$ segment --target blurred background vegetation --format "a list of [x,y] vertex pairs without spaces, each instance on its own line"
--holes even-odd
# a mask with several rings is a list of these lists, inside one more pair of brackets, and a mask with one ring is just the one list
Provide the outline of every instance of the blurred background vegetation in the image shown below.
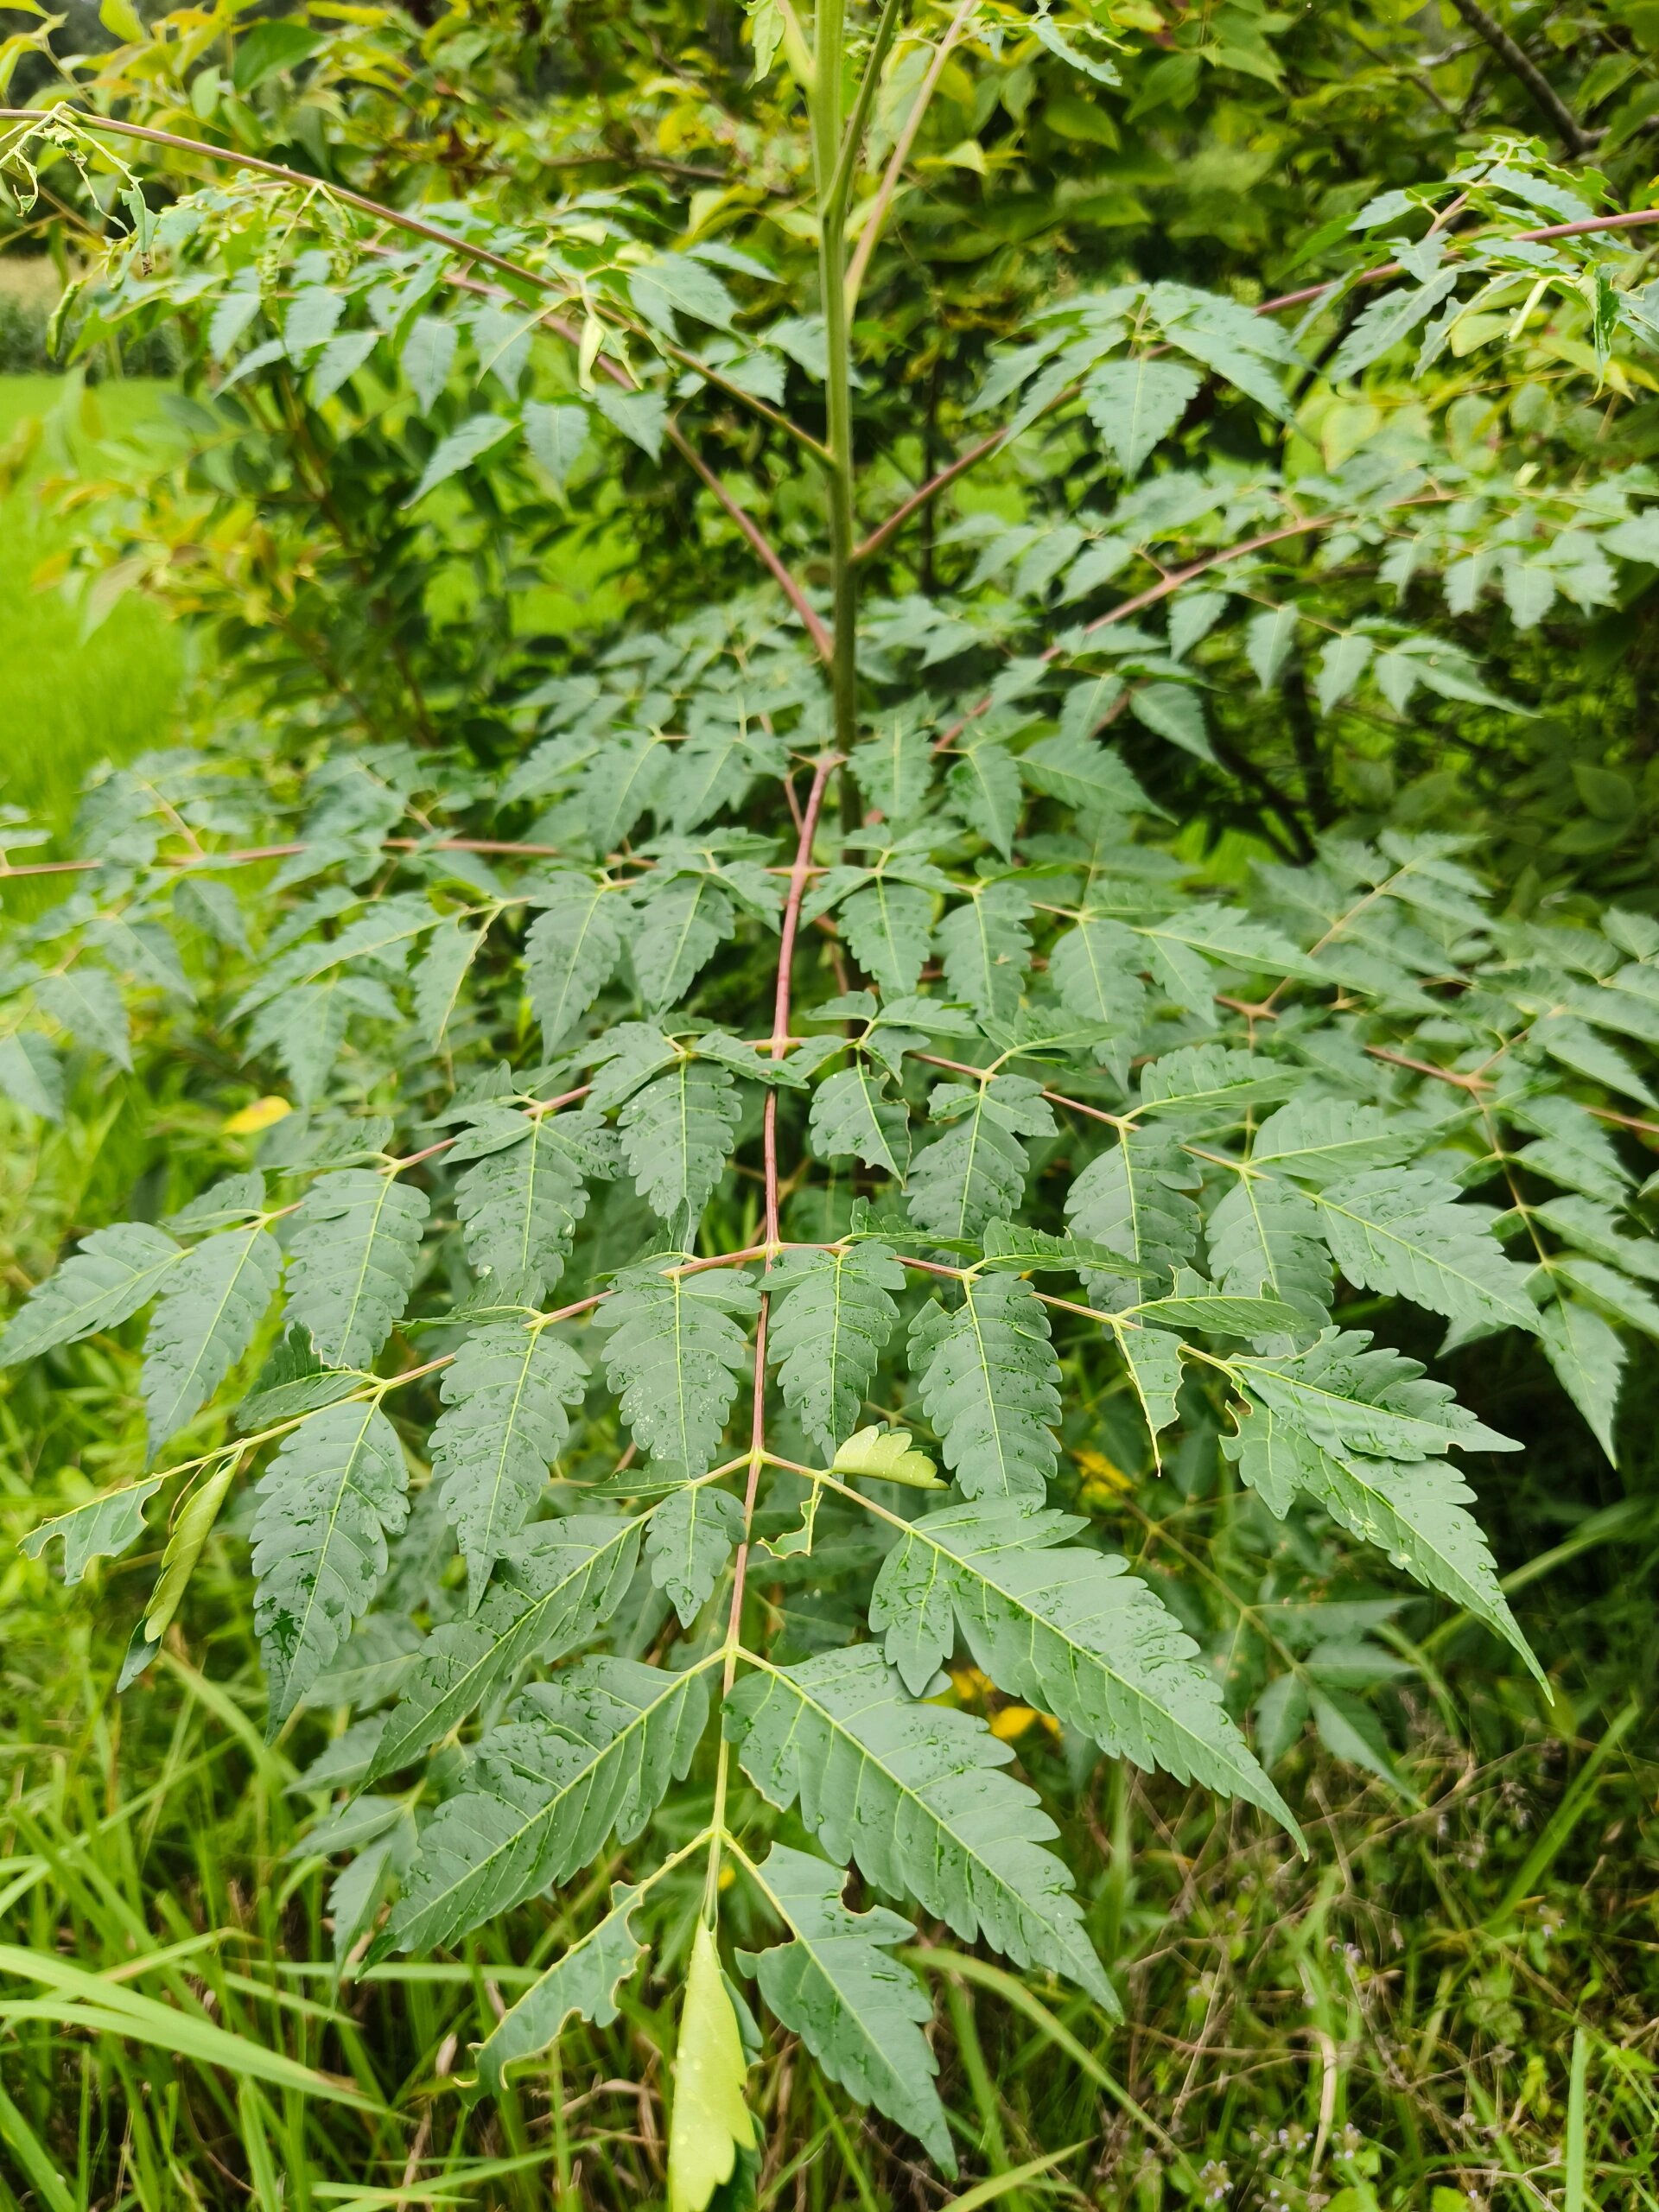
[[[1291,1769],[1314,1856],[1306,1866],[1178,1789],[1116,1770],[1076,1794],[1072,1855],[1092,1866],[1092,1933],[1127,1979],[1129,2025],[1111,2032],[1081,1999],[1039,1996],[991,1967],[944,1991],[961,2055],[944,2088],[977,2173],[960,2204],[1230,2205],[1292,2212],[1659,2209],[1659,1753],[1651,1721],[1659,1653],[1659,1391],[1642,1380],[1615,1474],[1516,1351],[1474,1347],[1484,1408],[1532,1448],[1485,1516],[1516,1611],[1555,1685],[1549,1710],[1459,1621],[1351,1580],[1290,1631],[1339,1641],[1364,1629],[1401,1656],[1388,1744],[1305,1745]],[[610,2031],[567,2034],[541,2082],[470,2111],[451,2080],[527,1969],[563,1940],[559,1909],[527,1910],[451,1965],[389,1965],[339,1989],[329,1970],[327,1862],[293,1849],[314,1808],[289,1786],[322,1738],[315,1715],[269,1748],[234,1531],[213,1540],[188,1643],[175,1631],[152,1685],[118,1702],[111,1684],[153,1552],[96,1566],[79,1590],[0,1554],[0,2212],[421,2204],[635,2206],[659,2200],[666,2013],[643,1997]],[[1247,0],[1096,9],[1137,43],[1110,95],[1033,70],[983,116],[972,83],[931,149],[930,192],[910,217],[911,269],[945,337],[908,348],[900,275],[880,270],[864,342],[868,400],[931,460],[950,450],[985,346],[1042,285],[1125,264],[1255,298],[1316,279],[1366,197],[1446,172],[1495,130],[1539,132],[1562,158],[1600,166],[1618,205],[1654,205],[1659,11],[1649,1],[1268,10]],[[22,223],[0,270],[0,802],[67,831],[82,778],[245,707],[327,736],[336,691],[249,612],[250,577],[180,493],[188,363],[162,333],[92,350],[68,374],[48,356],[46,324],[79,238],[70,219]],[[737,10],[571,4],[286,11],[303,45],[197,95],[192,126],[409,200],[486,183],[528,214],[572,165],[595,190],[663,167],[722,190],[727,149],[763,160],[778,118],[750,94]],[[1651,587],[1523,628],[1489,600],[1459,619],[1498,689],[1537,709],[1522,721],[1441,702],[1397,718],[1361,703],[1320,727],[1308,819],[1470,830],[1521,912],[1551,896],[1659,909],[1659,594]],[[455,504],[443,576],[386,523],[408,485],[364,437],[362,512],[428,700],[465,717],[486,763],[519,742],[505,703],[572,626],[748,583],[745,551],[717,512],[643,467],[602,529],[509,546],[499,517]],[[159,1031],[126,1077],[80,1077],[59,1127],[0,1109],[0,1275],[19,1293],[91,1222],[163,1211],[178,1165],[219,1145],[221,1122]],[[10,1539],[124,1470],[139,1421],[132,1331],[76,1348],[51,1388],[35,1373],[0,1377],[0,1528]],[[782,2162],[761,2177],[765,2205],[935,2208],[945,2196],[886,2132],[783,2062],[762,2093]],[[1213,1558],[1217,1632],[1276,1598],[1226,1495],[1127,1475],[1084,1407],[1067,1440],[1134,1558]],[[250,411],[238,431],[235,491],[281,521],[270,569],[378,712],[396,688],[379,630],[340,587],[340,546],[285,505],[290,429]],[[160,8],[75,4],[54,43],[99,101],[172,118],[175,92],[128,64]],[[1258,799],[1203,785],[1176,759],[1149,776],[1223,868],[1266,849]],[[1219,701],[1220,720],[1294,765],[1308,743],[1307,702]],[[1659,397],[1639,388],[1607,431],[1626,460],[1659,451]],[[357,20],[397,64],[328,74],[327,46]],[[1322,396],[1306,402],[1298,432],[1329,461],[1357,431]],[[925,594],[968,556],[930,537],[899,582]],[[731,428],[732,480],[765,512],[767,455]],[[725,104],[696,94],[678,59],[693,51],[727,72]],[[44,98],[53,70],[20,48],[10,96]],[[1593,446],[1599,426],[1574,416],[1525,435]],[[1021,480],[1010,462],[987,501],[1017,516]],[[1518,46],[1560,113],[1512,65],[1493,29]],[[1041,1724],[1013,1708],[1001,1725],[1017,1745]]]

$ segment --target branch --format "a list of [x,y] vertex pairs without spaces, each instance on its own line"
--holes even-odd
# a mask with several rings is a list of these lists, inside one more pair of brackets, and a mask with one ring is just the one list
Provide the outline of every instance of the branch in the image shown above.
[[543,291],[563,289],[562,283],[349,188],[246,153],[122,120],[88,114],[60,104],[55,109],[0,109],[0,123],[18,122],[43,125],[57,121],[76,124],[86,130],[105,131],[263,175],[278,181],[321,194],[392,226],[437,244],[459,255]]
[[732,495],[685,438],[675,423],[669,423],[666,435],[736,525],[794,607],[826,668],[833,664],[834,647],[830,631],[807,600],[804,591],[758,524]]
[[898,139],[861,231],[845,277],[844,293],[849,315],[855,306],[868,266],[881,232],[919,128],[950,52],[977,5],[979,0],[963,0],[937,48]]
[[1531,94],[1535,101],[1554,124],[1571,156],[1582,158],[1593,148],[1599,133],[1586,131],[1548,79],[1505,29],[1475,0],[1451,0],[1458,13]]

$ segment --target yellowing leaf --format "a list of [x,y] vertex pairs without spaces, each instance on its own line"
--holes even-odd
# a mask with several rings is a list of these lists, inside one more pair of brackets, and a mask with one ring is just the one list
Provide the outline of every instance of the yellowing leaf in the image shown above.
[[1039,1717],[1033,1707],[1019,1704],[1011,1704],[999,1709],[989,1716],[988,1724],[991,1734],[1001,1741],[1014,1741],[1023,1734]]
[[743,2098],[746,2069],[737,2021],[725,1984],[713,1935],[700,1921],[694,1939],[674,2068],[675,2092],[669,2142],[668,2212],[704,2212],[715,2189],[733,2175],[737,2145],[751,2146],[753,2127]]
[[288,1116],[294,1110],[289,1102],[276,1095],[269,1095],[257,1099],[226,1120],[223,1125],[223,1134],[234,1136],[250,1136],[260,1134]]
[[927,1489],[944,1487],[929,1458],[922,1452],[912,1448],[909,1431],[870,1426],[857,1432],[838,1448],[832,1465],[835,1471],[897,1482],[908,1486]]

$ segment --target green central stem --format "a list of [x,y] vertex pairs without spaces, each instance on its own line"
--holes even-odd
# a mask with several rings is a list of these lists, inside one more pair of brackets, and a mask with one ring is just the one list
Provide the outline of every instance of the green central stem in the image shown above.
[[833,585],[833,649],[830,667],[834,706],[836,747],[846,753],[855,741],[857,674],[855,482],[849,317],[846,296],[846,214],[854,162],[842,159],[845,0],[823,0],[817,17],[814,76],[809,104],[813,158],[820,213],[820,295],[825,324],[830,523]]

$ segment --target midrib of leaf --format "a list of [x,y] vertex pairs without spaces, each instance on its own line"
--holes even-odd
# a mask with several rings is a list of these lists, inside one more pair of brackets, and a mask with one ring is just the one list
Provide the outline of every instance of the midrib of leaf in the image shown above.
[[964,1309],[969,1316],[977,1352],[977,1374],[983,1387],[991,1433],[995,1440],[997,1463],[1002,1475],[1004,1495],[1014,1496],[1003,1446],[1003,1431],[995,1390],[992,1364],[974,1297],[976,1282],[964,1282]]

